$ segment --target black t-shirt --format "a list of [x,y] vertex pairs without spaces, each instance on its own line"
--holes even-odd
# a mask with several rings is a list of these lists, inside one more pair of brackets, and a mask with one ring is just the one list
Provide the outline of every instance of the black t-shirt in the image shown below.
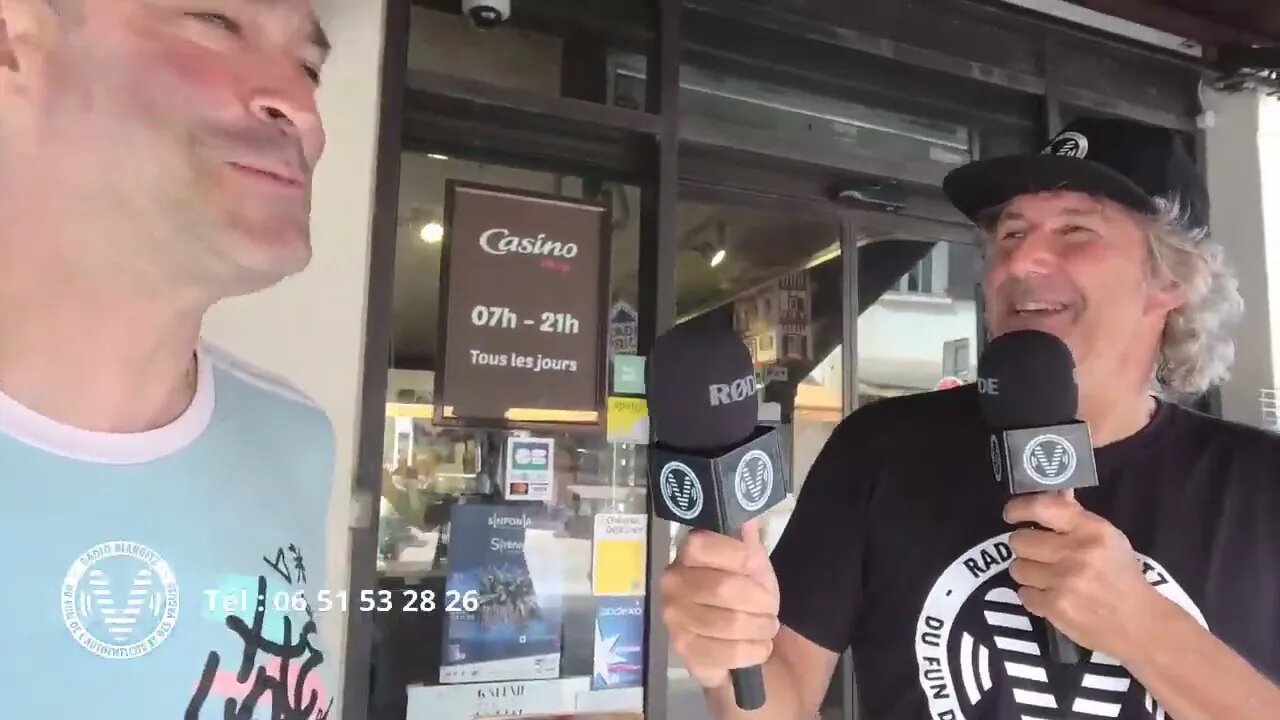
[[[1009,490],[994,480],[975,388],[971,386],[877,402],[850,415],[836,430],[813,465],[772,559],[781,589],[780,621],[816,644],[839,653],[852,646],[858,695],[867,718],[878,720],[1007,720],[1069,718],[1164,719],[1164,712],[1115,660],[1086,652],[1086,660],[1074,672],[1047,667],[1038,619],[1022,608],[1007,569],[1012,557],[1006,541],[1013,528],[1001,519]],[[1280,674],[1280,437],[1162,402],[1151,422],[1139,433],[1095,451],[1100,486],[1076,491],[1081,505],[1111,522],[1129,538],[1155,588],[1205,623],[1214,634],[1274,681]]]

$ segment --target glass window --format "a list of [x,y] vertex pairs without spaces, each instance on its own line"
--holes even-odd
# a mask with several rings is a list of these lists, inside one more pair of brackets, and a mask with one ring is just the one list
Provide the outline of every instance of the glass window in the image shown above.
[[[638,189],[597,180],[417,154],[403,156],[393,319],[393,366],[389,371],[377,556],[379,594],[372,600],[375,629],[371,718],[493,717],[516,714],[576,717],[607,711],[641,718],[647,511],[644,445],[610,441],[602,430],[536,431],[434,426],[434,375],[441,353],[438,336],[441,250],[445,243],[445,180],[450,178],[612,204],[613,228],[611,353],[633,353],[638,257]],[[535,501],[517,499],[525,490],[549,482]]]
[[[736,329],[752,355],[758,381],[764,386],[758,398],[760,423],[777,424],[789,462],[793,488],[799,490],[810,465],[842,415],[841,333],[842,327],[840,224],[835,218],[687,200],[678,205],[680,250],[677,260],[677,307],[681,323],[697,318]],[[669,653],[668,717],[684,720],[710,719],[702,690],[689,675],[678,655]],[[765,546],[772,550],[785,528],[794,505],[794,494],[764,514],[761,531]],[[840,717],[840,695],[834,692],[823,706],[823,713]],[[688,531],[675,527],[669,563]]]
[[976,295],[979,257],[976,246],[959,242],[889,239],[864,244],[859,248],[861,285],[867,290],[858,322],[858,359],[859,405],[883,397],[928,391],[974,380],[978,350],[979,313]]
[[634,57],[643,69],[650,40],[649,3],[638,0],[611,0],[608,4],[569,2],[565,0],[539,0],[535,2],[513,2],[510,17],[498,26],[482,30],[467,16],[459,13],[458,3],[429,0],[413,3],[408,69],[433,71],[504,87],[644,111],[644,84],[626,87],[623,97],[615,102],[608,57],[620,51]]
[[[903,114],[797,91],[791,88],[692,67],[681,67],[681,138],[713,145],[750,148],[762,152],[863,171],[868,159],[890,160],[897,166],[914,168],[911,173],[934,178],[973,159],[971,131],[966,126]],[[609,62],[614,105],[629,107],[644,96],[644,57],[615,54]]]

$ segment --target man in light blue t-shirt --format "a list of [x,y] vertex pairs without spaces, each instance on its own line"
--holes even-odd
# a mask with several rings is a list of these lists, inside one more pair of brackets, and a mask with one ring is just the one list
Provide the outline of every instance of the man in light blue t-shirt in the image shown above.
[[335,660],[317,632],[325,613],[347,609],[345,595],[324,578],[327,517],[334,458],[332,427],[324,412],[291,385],[201,340],[202,317],[219,300],[267,288],[305,268],[311,257],[309,218],[312,174],[325,142],[314,95],[329,46],[308,1],[4,0],[0,3],[0,545],[6,552],[0,567],[0,718],[139,720],[236,717],[311,720],[334,717]]

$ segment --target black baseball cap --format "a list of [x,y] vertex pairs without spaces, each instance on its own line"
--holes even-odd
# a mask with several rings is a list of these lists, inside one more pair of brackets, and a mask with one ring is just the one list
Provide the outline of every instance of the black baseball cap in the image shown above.
[[943,190],[956,208],[976,223],[982,213],[1000,206],[1020,195],[1057,190],[1071,190],[1106,198],[1145,214],[1156,213],[1155,197],[1180,202],[1185,227],[1206,228],[1209,222],[1209,194],[1198,168],[1173,130],[1127,120],[1086,117],[1070,122],[1038,155],[1008,156],[976,161],[951,171],[943,181]]

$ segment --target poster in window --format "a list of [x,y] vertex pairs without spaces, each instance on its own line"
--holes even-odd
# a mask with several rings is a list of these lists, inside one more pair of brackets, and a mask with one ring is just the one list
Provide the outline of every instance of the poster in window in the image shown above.
[[485,682],[558,678],[560,673],[564,580],[565,572],[553,550],[558,522],[551,512],[540,504],[503,505],[487,503],[464,503],[452,507],[448,574],[444,597],[437,610],[446,613],[440,683]]

